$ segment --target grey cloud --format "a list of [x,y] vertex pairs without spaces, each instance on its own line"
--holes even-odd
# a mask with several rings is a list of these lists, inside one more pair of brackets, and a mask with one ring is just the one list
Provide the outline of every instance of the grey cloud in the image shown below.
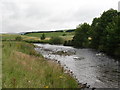
[[[3,32],[19,32],[26,31],[31,30],[29,31],[38,30],[50,30],[61,29],[74,28],[79,24],[85,22],[91,23],[92,19],[95,17],[99,16],[106,8],[104,7],[97,7],[98,3],[96,2],[95,1],[97,0],[91,0],[96,3],[93,5],[96,5],[92,7],[92,4],[90,1],[88,2],[87,0],[87,4],[85,2],[82,4],[81,5],[82,1],[81,0],[77,0],[77,2],[76,2],[73,0],[59,0],[59,2],[58,2],[55,0],[18,0],[4,0],[2,1],[3,19],[2,24],[3,30],[2,28]],[[84,7],[84,3],[85,5],[90,5],[89,7],[85,6]],[[102,5],[102,4],[103,3],[99,4]],[[80,6],[79,4],[80,1]],[[97,3],[97,5],[96,4]]]
[[7,25],[6,27],[6,24],[4,28],[4,26],[2,27],[3,31],[4,32],[8,32],[8,28],[10,32],[11,31],[13,33],[17,31],[17,32],[21,32],[28,31],[31,29],[34,29],[23,25],[13,25],[15,26],[11,25]]
[[34,5],[35,6],[31,5],[25,10],[26,14],[26,17],[34,18],[41,19],[48,17],[51,13],[49,12],[51,11],[44,8],[45,7],[41,7]]
[[[2,2],[3,8],[2,6],[3,12],[3,18],[5,13],[6,14],[7,12],[7,17],[11,18],[15,19],[13,18],[18,18],[20,15],[19,10],[20,12],[20,10],[17,5],[13,2]],[[10,14],[11,13],[13,14]]]
[[120,0],[118,3],[118,10],[120,13]]

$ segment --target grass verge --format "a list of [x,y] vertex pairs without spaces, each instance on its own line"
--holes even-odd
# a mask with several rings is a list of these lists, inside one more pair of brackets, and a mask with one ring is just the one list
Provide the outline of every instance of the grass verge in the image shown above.
[[34,51],[34,45],[29,43],[24,42],[20,41],[22,42],[7,41],[3,41],[2,48],[2,58],[3,62],[2,63],[3,67],[2,80],[2,88],[77,88],[78,86],[76,81],[69,75],[64,73],[64,72],[60,66],[49,60],[45,60],[41,55]]

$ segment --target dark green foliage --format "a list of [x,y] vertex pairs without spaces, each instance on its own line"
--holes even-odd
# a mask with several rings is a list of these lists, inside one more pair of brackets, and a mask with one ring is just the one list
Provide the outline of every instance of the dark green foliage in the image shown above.
[[90,25],[86,23],[79,25],[75,32],[75,36],[73,38],[73,45],[76,47],[87,47],[89,43],[88,36],[89,38]]
[[18,36],[14,39],[17,41],[21,41],[22,39],[22,37],[20,36]]
[[92,30],[92,37],[93,39],[91,44],[93,45],[90,45],[94,48],[99,49],[97,50],[103,51],[111,55],[115,55],[116,50],[118,50],[119,44],[120,38],[119,40],[120,30],[119,32],[118,27],[120,24],[118,26],[118,20],[119,22],[118,16],[118,12],[115,10],[111,9],[107,11],[102,14],[100,18],[94,19],[92,25],[91,24]]
[[63,45],[66,46],[73,46],[73,41],[71,40],[67,40],[69,41],[65,41]]
[[64,40],[60,37],[52,37],[50,40],[50,44],[63,44]]
[[[103,12],[103,14],[98,18],[94,18],[92,23],[90,27],[89,25],[85,23],[81,25],[76,29],[74,38],[73,39],[73,45],[76,47],[91,47],[107,53],[108,54],[116,56],[118,56],[119,58],[120,54],[120,13],[115,10],[111,9],[105,12]],[[88,38],[89,36],[91,39],[90,41]]]
[[[106,52],[110,54],[114,53],[114,55],[118,55],[116,52],[118,52],[119,50],[119,56],[120,56],[120,27],[119,29],[120,22],[119,24],[120,18],[119,19],[120,16],[117,16],[113,18],[113,21],[108,24],[105,29],[104,32],[104,33],[107,35],[102,38],[101,39],[103,47],[102,49]],[[105,41],[102,41],[103,40]]]
[[65,32],[62,36],[66,36]]
[[41,37],[41,40],[44,40],[46,38],[44,32]]

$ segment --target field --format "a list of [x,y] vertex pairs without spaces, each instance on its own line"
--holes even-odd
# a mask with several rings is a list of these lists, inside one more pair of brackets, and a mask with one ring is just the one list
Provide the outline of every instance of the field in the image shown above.
[[0,39],[0,90],[2,87],[2,47],[1,49],[2,45],[1,38]]
[[[74,34],[74,32],[50,32],[48,33],[44,33],[46,37],[46,38],[57,37],[58,37],[58,36],[63,38],[65,40],[71,40],[73,38]],[[30,33],[25,35],[26,36],[35,37],[40,38],[41,37],[43,33]]]
[[2,78],[2,87],[5,88],[74,88],[78,87],[77,83],[76,82],[69,74],[65,74],[63,68],[62,68],[57,64],[56,63],[49,60],[44,59],[41,55],[37,53],[34,49],[35,46],[32,44],[21,41],[3,41],[2,48],[2,60],[3,66],[2,71],[3,69]]
[[[3,74],[2,83],[2,87],[5,88],[74,88],[78,87],[77,83],[69,74],[65,74],[63,68],[61,67],[57,64],[56,63],[49,60],[44,59],[44,57],[39,54],[34,50],[35,46],[32,44],[24,42],[27,41],[41,41],[40,38],[42,34],[43,33],[31,33],[29,34],[24,35],[14,34],[2,34],[0,35],[3,42],[0,44],[2,48],[2,68],[3,71],[2,76]],[[46,40],[48,40],[53,36],[57,36],[61,37],[65,40],[71,40],[74,34],[74,32],[71,33],[67,32],[53,32],[51,33],[44,33],[46,37],[45,41]],[[20,37],[19,36],[23,39],[20,41],[16,41],[16,37]]]
[[21,36],[23,40],[40,40],[40,38],[36,37],[32,37],[31,35],[31,37],[23,35],[15,34],[2,34],[0,35],[2,38],[2,40],[15,40],[16,37]]
[[[15,40],[16,37],[21,36],[23,40],[30,41],[41,41],[40,37],[41,37],[43,33],[30,33],[25,35],[15,34],[1,34],[0,37],[2,37],[2,40],[5,40],[3,41],[8,40]],[[47,40],[48,40],[52,37],[60,37],[64,39],[65,40],[72,40],[73,36],[74,36],[74,32],[52,32],[48,33],[44,33],[46,38],[44,39]]]

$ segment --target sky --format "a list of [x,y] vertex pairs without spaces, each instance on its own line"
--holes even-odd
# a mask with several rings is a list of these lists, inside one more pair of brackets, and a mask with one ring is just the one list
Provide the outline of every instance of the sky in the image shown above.
[[76,26],[82,23],[86,22],[90,24],[92,23],[93,18],[98,17],[105,11],[109,10],[111,8],[118,10],[118,1],[120,0],[0,0],[0,28],[2,33],[14,33],[30,31],[38,31],[59,30],[68,29],[72,29],[76,28]]

